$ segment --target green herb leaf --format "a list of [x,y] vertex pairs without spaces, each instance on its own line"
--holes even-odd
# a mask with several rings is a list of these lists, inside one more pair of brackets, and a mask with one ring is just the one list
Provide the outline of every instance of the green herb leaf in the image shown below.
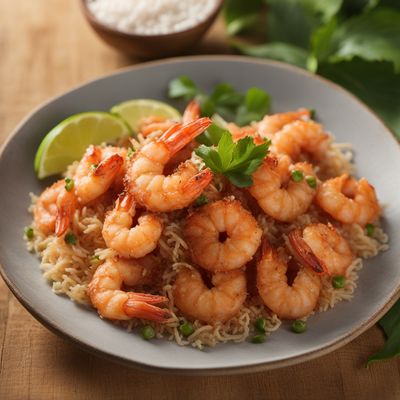
[[169,82],[168,93],[169,98],[179,98],[183,97],[187,100],[191,100],[193,98],[198,94],[199,94],[199,90],[192,80],[186,76],[181,76],[174,79]]
[[276,42],[268,43],[260,45],[253,46],[235,42],[233,45],[236,48],[243,54],[256,57],[276,60],[286,62],[290,64],[298,66],[305,69],[307,65],[308,51],[302,48],[288,43],[280,42]]
[[331,54],[329,58],[330,62],[347,61],[357,56],[365,60],[374,61],[388,61],[393,62],[396,72],[400,72],[400,12],[387,8],[381,8],[349,19],[338,26],[332,36],[332,40],[328,51]]
[[263,7],[264,1],[262,0],[249,0],[245,1],[241,0],[225,0],[224,9],[224,14],[227,27],[228,34],[234,35],[249,28],[251,28],[255,25],[259,18],[259,10],[262,5]]
[[251,176],[259,166],[267,154],[270,143],[266,142],[260,145],[255,145],[252,138],[248,137],[242,139],[235,143],[233,141],[232,136],[229,131],[223,130],[222,135],[219,140],[217,148],[213,148],[202,145],[195,150],[196,154],[203,159],[206,165],[215,173],[220,173],[226,176],[235,186],[242,187],[246,187],[251,186],[252,182]]
[[397,302],[383,318],[378,322],[383,329],[388,339],[386,343],[383,348],[368,358],[367,366],[374,362],[381,360],[389,359],[396,356],[400,356],[400,299]]
[[262,119],[270,110],[271,101],[270,97],[266,92],[261,89],[253,87],[246,92],[244,104],[240,105],[237,111],[236,122],[239,126],[246,125],[253,121],[257,121]]
[[392,63],[376,62],[369,62],[357,59],[347,62],[343,62],[335,64],[324,64],[319,67],[318,73],[334,81],[343,86],[356,95],[380,115],[400,139],[400,74],[394,74]]
[[270,42],[286,42],[293,45],[307,49],[309,48],[311,35],[315,30],[333,17],[338,11],[341,4],[341,0],[331,0],[323,2],[319,0],[268,0],[270,7],[268,12],[267,31],[268,38]]
[[228,132],[228,131],[218,126],[217,124],[213,123],[207,129],[203,134],[199,135],[196,139],[200,144],[203,144],[207,146],[217,146],[224,132]]

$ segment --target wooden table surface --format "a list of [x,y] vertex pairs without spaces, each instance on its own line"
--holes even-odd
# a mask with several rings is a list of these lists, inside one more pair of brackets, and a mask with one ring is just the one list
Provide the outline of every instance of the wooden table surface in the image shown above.
[[[88,354],[50,332],[36,321],[19,303],[0,278],[0,399],[121,399],[126,398],[153,399],[259,399],[263,398],[280,399],[400,399],[399,360],[375,364],[368,369],[364,367],[366,357],[384,344],[382,332],[375,326],[351,343],[327,356],[302,364],[268,372],[228,377],[185,377],[145,373],[109,362]],[[4,141],[15,126],[28,112],[45,100],[83,82],[109,73],[136,62],[114,51],[98,40],[83,19],[76,1],[46,0],[0,0],[0,142]],[[193,50],[194,53],[229,53],[223,33],[223,21],[218,21],[200,46]],[[2,196],[7,195],[3,188]]]

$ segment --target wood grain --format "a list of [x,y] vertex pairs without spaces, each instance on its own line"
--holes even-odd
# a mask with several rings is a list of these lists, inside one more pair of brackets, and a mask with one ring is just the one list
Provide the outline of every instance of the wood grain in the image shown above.
[[[378,328],[374,327],[343,348],[319,359],[295,366],[269,372],[229,377],[184,377],[145,373],[117,365],[88,354],[49,332],[30,316],[9,291],[0,279],[0,399],[8,400],[21,399],[118,399],[133,398],[156,399],[260,399],[264,398],[283,399],[400,399],[400,362],[396,360],[375,364],[368,369],[364,368],[366,357],[383,345],[383,335]],[[0,0],[0,142],[4,141],[21,118],[43,101],[89,79],[98,77],[135,62],[109,48],[97,39],[81,16],[77,2],[54,0]],[[220,20],[209,33],[201,45],[191,51],[194,53],[225,53],[229,51]]]

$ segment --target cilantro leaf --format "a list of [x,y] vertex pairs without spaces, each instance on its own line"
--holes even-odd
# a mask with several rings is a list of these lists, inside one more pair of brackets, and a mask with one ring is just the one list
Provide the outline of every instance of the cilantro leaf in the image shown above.
[[249,187],[252,183],[252,175],[260,165],[267,154],[270,143],[266,142],[260,145],[255,145],[252,138],[246,137],[234,143],[232,136],[229,131],[223,130],[223,132],[216,148],[208,147],[204,145],[199,146],[195,151],[197,155],[203,159],[206,165],[215,173],[219,173],[225,176],[235,185],[239,187]]
[[[221,83],[217,85],[209,96],[203,93],[194,83],[191,79],[186,76],[181,76],[170,81],[168,95],[172,98],[182,97],[190,101],[194,96],[200,105],[202,116],[206,116],[210,117],[215,114],[219,115],[225,120],[230,121],[234,121],[240,125],[245,125],[252,121],[260,120],[269,110],[271,101],[269,95],[264,91],[258,88],[250,88],[244,95],[235,90],[232,85],[225,83]],[[206,140],[205,144],[209,144],[204,136],[197,141],[203,144],[202,140]]]
[[217,124],[213,123],[207,129],[207,130],[196,138],[196,141],[207,146],[217,146],[224,132],[228,132],[226,130],[218,126]]
[[253,87],[246,92],[244,104],[240,105],[237,111],[236,122],[239,126],[246,125],[253,121],[257,121],[262,119],[269,111],[271,103],[271,98],[266,92],[259,88]]
[[200,91],[194,83],[189,77],[185,76],[181,76],[174,79],[169,82],[168,91],[168,96],[171,98],[178,98],[183,97],[187,100],[190,100],[196,96]]

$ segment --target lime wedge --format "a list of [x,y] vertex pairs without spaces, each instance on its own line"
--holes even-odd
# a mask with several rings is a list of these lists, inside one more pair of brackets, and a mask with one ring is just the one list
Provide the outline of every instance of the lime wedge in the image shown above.
[[134,132],[137,132],[138,126],[141,119],[151,116],[164,116],[169,119],[181,120],[181,115],[178,110],[167,104],[160,101],[149,99],[133,99],[121,103],[112,107],[111,112],[123,118],[129,125]]
[[113,143],[119,138],[131,134],[130,130],[126,123],[116,116],[106,112],[86,112],[74,115],[64,120],[57,125],[45,136],[40,145],[35,156],[34,167],[38,177],[40,179],[56,174],[62,173],[73,161],[78,160],[82,157],[85,151],[90,144]]

